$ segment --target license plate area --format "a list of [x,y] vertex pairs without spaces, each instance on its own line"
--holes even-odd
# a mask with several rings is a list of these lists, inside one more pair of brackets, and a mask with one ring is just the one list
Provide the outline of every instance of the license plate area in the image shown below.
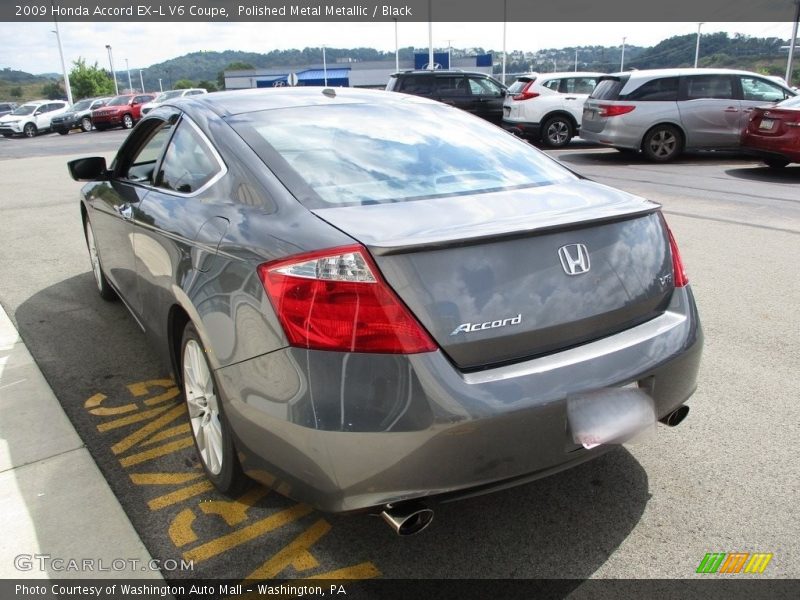
[[768,130],[772,129],[774,124],[774,120],[770,119],[762,119],[759,125],[759,129],[764,130]]
[[622,387],[607,388],[595,391],[571,395],[567,399],[567,419],[573,442],[588,449],[604,444],[621,444],[646,430],[655,428],[656,417],[653,398],[635,383]]

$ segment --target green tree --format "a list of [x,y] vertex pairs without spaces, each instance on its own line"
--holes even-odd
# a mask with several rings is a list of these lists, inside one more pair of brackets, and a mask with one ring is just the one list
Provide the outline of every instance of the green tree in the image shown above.
[[173,89],[186,89],[195,87],[194,82],[188,79],[180,79],[174,84]]
[[84,58],[80,57],[73,62],[74,66],[69,75],[72,90],[75,99],[79,99],[88,97],[108,95],[113,95],[115,90],[113,81],[105,71],[99,68],[96,61],[93,66],[87,66]]
[[197,83],[197,87],[206,89],[209,92],[213,92],[218,90],[217,86],[214,82],[207,80],[203,80]]
[[9,92],[10,96],[15,98],[19,98],[23,95],[23,91],[21,87],[22,86],[17,86],[10,88]]
[[43,85],[41,93],[45,98],[53,100],[65,98],[65,93],[61,86],[59,82],[53,81],[47,83]]

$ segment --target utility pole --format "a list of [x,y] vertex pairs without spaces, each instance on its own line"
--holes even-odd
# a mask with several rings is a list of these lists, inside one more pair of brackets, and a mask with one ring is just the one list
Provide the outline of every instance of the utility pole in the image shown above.
[[70,105],[73,104],[73,100],[69,78],[64,58],[63,50],[58,23],[58,20],[54,21],[56,29],[52,32],[56,34],[59,49],[62,71],[64,77],[65,89],[68,101]]
[[502,65],[502,77],[501,82],[505,87],[506,83],[506,47],[507,25],[507,0],[504,0],[503,5],[503,34]]
[[626,42],[626,37],[623,37],[622,40],[621,60],[620,65],[620,71],[621,73],[624,69],[625,46]]
[[428,0],[428,12],[429,20],[428,24],[429,46],[429,53],[428,70],[435,70],[434,57],[433,43],[432,24],[432,4],[431,0]]
[[788,85],[792,86],[792,72],[793,58],[798,32],[798,21],[800,21],[800,0],[796,0],[796,8],[795,12],[791,38],[789,48],[789,53],[788,57],[786,75],[785,79]]
[[398,19],[394,17],[395,47],[395,71],[398,72],[399,70],[399,57],[398,34]]
[[576,47],[575,52],[574,71],[575,72],[577,72],[578,68],[578,50]]
[[322,46],[323,64],[324,86],[327,87],[328,85],[327,72],[326,49],[325,45]]
[[162,79],[163,78],[158,78],[160,92],[163,92]]
[[115,89],[115,95],[119,95],[119,91],[118,84],[115,71],[114,69],[113,60],[112,46],[108,44],[105,46],[108,52],[110,66]]
[[140,78],[140,82],[142,93],[145,93],[145,89],[143,81],[143,70],[141,69],[139,70]]
[[125,59],[126,65],[127,74],[128,78],[129,86],[128,90],[133,91],[133,89],[130,71],[128,58]]
[[704,23],[699,21],[698,26],[696,44],[696,48],[694,64],[694,68],[698,67],[699,52],[701,32],[701,27]]

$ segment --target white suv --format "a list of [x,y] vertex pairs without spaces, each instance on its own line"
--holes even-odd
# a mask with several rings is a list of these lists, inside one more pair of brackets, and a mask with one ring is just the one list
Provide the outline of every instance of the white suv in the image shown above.
[[568,144],[572,137],[579,133],[584,103],[603,74],[595,72],[563,72],[542,74],[532,73],[517,77],[515,83],[510,86],[503,107],[503,127],[515,134],[544,144],[551,147],[560,147]]
[[23,103],[12,112],[0,118],[0,133],[5,137],[9,137],[20,133],[26,137],[34,137],[39,133],[50,130],[52,117],[59,115],[67,111],[69,107],[68,102],[53,100],[40,100]]
[[206,94],[209,92],[204,88],[191,88],[187,89],[171,90],[162,92],[151,101],[142,105],[141,112],[142,116],[144,116],[159,105],[168,100],[189,96]]

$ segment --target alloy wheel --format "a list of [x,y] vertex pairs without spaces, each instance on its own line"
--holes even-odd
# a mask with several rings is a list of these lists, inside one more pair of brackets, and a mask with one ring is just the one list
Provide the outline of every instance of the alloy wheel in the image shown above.
[[197,341],[190,339],[184,347],[183,368],[184,390],[187,402],[191,427],[201,459],[209,472],[215,475],[220,473],[223,463],[223,437],[220,419],[218,400],[213,379],[205,358],[205,353]]

